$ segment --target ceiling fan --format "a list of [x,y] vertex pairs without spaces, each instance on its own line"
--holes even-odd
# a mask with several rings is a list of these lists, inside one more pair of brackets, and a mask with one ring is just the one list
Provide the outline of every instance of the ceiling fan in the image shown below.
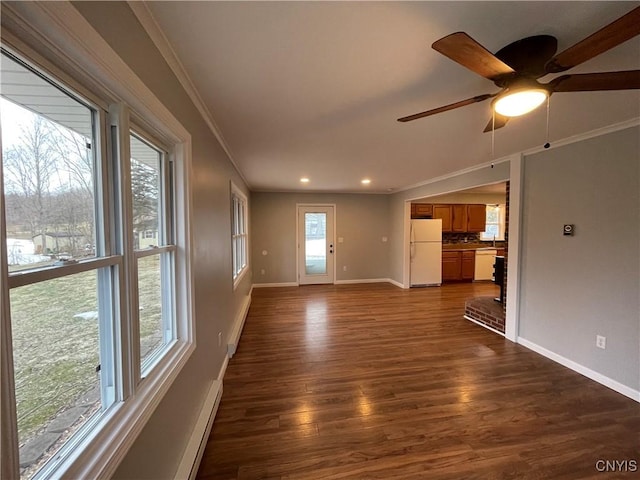
[[484,133],[505,126],[510,117],[525,114],[537,108],[553,93],[613,90],[640,89],[640,70],[562,75],[546,83],[541,83],[537,80],[545,75],[564,72],[640,34],[640,7],[638,7],[557,55],[557,39],[549,35],[539,35],[525,38],[509,44],[494,55],[464,32],[453,33],[433,43],[432,48],[472,71],[494,82],[501,90],[495,93],[483,94],[444,106],[400,118],[399,122],[407,122],[495,98],[492,103],[494,115],[485,128]]

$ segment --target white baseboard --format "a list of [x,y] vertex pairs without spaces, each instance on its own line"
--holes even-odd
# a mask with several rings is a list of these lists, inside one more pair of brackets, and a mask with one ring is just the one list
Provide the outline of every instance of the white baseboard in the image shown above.
[[253,288],[262,288],[281,287],[297,287],[299,283],[295,282],[283,282],[281,283],[259,283],[253,284]]
[[230,333],[230,337],[228,340],[227,346],[228,358],[232,358],[236,351],[239,343],[242,331],[251,302],[251,291],[247,296],[246,296],[234,323],[233,327]]
[[[405,288],[401,283],[389,278],[377,278],[373,279],[363,279],[341,280],[336,280],[334,284],[347,284],[370,283],[389,283],[400,288]],[[253,284],[253,288],[261,288],[284,287],[295,287],[300,285],[295,282],[283,282],[281,283],[259,283]]]
[[389,278],[389,279],[386,280],[393,285],[399,288],[405,289],[410,287],[406,287],[401,283],[395,280]]
[[550,359],[607,387],[637,402],[640,402],[640,391],[635,390],[591,369],[538,345],[521,337],[517,337],[517,343]]
[[219,406],[223,388],[221,380],[218,379],[213,381],[200,412],[199,416],[176,473],[173,479],[180,480],[191,480],[195,479],[211,430],[217,410]]
[[389,282],[389,279],[383,278],[376,278],[372,279],[357,279],[341,280],[337,280],[333,283],[338,284],[351,284],[374,283],[385,283]]
[[463,317],[464,318],[470,321],[495,333],[504,337],[505,335],[504,333],[497,330],[481,322],[480,322],[465,314]]

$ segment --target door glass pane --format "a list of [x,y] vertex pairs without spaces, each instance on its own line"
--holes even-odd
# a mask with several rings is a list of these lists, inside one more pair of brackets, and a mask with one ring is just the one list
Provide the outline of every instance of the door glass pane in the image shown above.
[[326,213],[305,213],[305,270],[307,275],[322,274],[327,274],[326,227]]
[[20,451],[21,478],[31,478],[37,471],[64,443],[75,432],[101,409],[99,373],[100,372],[97,271],[90,271],[11,289],[10,294],[18,428]]

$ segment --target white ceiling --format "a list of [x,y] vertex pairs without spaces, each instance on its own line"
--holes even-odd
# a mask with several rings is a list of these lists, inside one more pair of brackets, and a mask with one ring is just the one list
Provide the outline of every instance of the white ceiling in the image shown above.
[[[495,155],[491,155],[491,134],[481,133],[491,115],[488,101],[408,123],[397,123],[396,118],[499,89],[490,82],[430,49],[432,42],[450,33],[464,30],[493,53],[514,40],[539,33],[557,36],[560,52],[637,6],[638,2],[184,2],[171,1],[146,3],[217,124],[230,154],[252,190],[285,191],[389,192],[545,144],[545,107],[527,116],[512,119],[506,127],[495,132]],[[640,94],[637,90],[618,92],[559,93],[551,97],[550,142],[640,116]],[[567,73],[640,69],[640,36],[572,69]],[[373,180],[367,188],[359,183],[364,176]],[[306,186],[298,182],[303,175],[312,179]]]

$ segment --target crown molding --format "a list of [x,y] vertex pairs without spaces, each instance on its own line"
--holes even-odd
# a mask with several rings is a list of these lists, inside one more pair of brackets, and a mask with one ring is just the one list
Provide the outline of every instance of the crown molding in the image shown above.
[[194,84],[187,73],[185,68],[147,5],[145,1],[128,1],[127,3],[150,38],[190,98],[205,122],[218,141],[224,151],[239,175],[250,190],[250,185],[234,158],[232,152],[221,131]]

